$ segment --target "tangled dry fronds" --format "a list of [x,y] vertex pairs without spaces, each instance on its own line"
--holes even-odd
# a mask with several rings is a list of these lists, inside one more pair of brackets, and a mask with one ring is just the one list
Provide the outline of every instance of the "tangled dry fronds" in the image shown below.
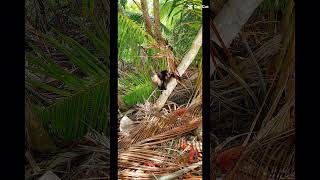
[[[229,65],[217,60],[215,72],[212,78],[211,85],[211,108],[210,117],[214,125],[211,129],[212,141],[211,146],[212,180],[219,176],[225,179],[235,179],[239,180],[246,179],[287,179],[294,178],[295,168],[295,93],[294,89],[295,83],[295,56],[294,52],[295,44],[295,31],[294,27],[295,15],[294,2],[289,0],[287,6],[281,17],[279,17],[280,21],[268,22],[264,22],[264,17],[260,21],[258,16],[252,17],[243,29],[244,33],[248,35],[246,39],[242,36],[235,39],[230,48],[232,52],[235,52],[243,58],[237,58],[237,66],[241,72],[237,72]],[[270,32],[270,23],[272,23],[272,32]],[[261,24],[266,25],[263,29]],[[220,76],[217,75],[220,70]],[[265,87],[261,84],[265,83]],[[260,24],[257,29],[257,24]]]
[[26,165],[25,175],[26,179],[38,179],[40,176],[48,171],[51,171],[63,180],[86,179],[84,178],[97,179],[109,179],[109,172],[110,166],[109,162],[110,152],[110,147],[109,140],[106,136],[95,133],[89,133],[79,144],[75,144],[73,148],[67,149],[62,150],[56,153],[50,155],[46,155],[48,158],[40,157],[38,163],[36,159],[34,162],[30,162],[31,157],[29,152],[26,153],[27,158],[30,164]]
[[[194,111],[201,106],[201,102],[196,101],[196,97],[194,102],[186,107],[178,107],[174,104],[169,104],[160,112],[154,112],[151,102],[139,107],[138,110],[131,118],[135,118],[134,121],[140,122],[131,127],[128,134],[119,137],[118,152],[118,175],[119,179],[130,179],[134,178],[143,179],[148,179],[156,177],[161,179],[162,176],[167,176],[168,174],[175,177],[183,177],[185,178],[189,176],[201,176],[202,141],[198,137],[196,129],[201,127],[202,118],[201,111]],[[195,167],[187,170],[180,170],[190,166]],[[193,166],[192,165],[193,163],[199,163]]]

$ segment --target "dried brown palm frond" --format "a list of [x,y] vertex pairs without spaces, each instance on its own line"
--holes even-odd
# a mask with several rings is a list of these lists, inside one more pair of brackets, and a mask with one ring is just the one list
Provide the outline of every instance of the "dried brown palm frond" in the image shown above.
[[[214,77],[211,87],[211,116],[216,126],[212,128],[212,132],[221,143],[212,144],[212,163],[215,168],[212,172],[212,177],[219,175],[218,169],[227,171],[223,179],[286,179],[293,175],[295,171],[295,114],[294,69],[295,57],[294,50],[295,46],[294,13],[294,1],[288,1],[287,9],[285,11],[280,24],[283,31],[278,33],[270,33],[274,36],[269,40],[263,43],[259,42],[254,45],[250,44],[251,47],[259,47],[253,51],[253,55],[260,68],[256,68],[254,62],[245,59],[239,60],[239,66],[241,70],[241,77],[239,77],[233,76],[228,67],[223,67],[224,72],[223,77]],[[267,93],[261,93],[263,88],[259,80],[259,72],[266,84]],[[251,88],[260,106],[256,106],[252,95],[248,93]],[[239,83],[242,78],[247,85],[247,87]]]
[[[192,118],[192,116],[188,113],[183,114],[183,116],[178,115],[177,112],[172,112],[167,115],[162,115],[161,113],[157,113],[157,114],[149,117],[142,121],[135,127],[131,131],[129,136],[119,141],[119,149],[131,147],[135,145],[139,145],[142,141],[155,140],[154,138],[164,138],[173,137],[184,134],[191,131],[199,126],[201,121],[201,117]],[[169,138],[164,140],[170,140]]]
[[[180,176],[185,173],[189,172],[189,171],[194,169],[197,168],[202,165],[202,161],[195,163],[187,167],[185,167],[182,169],[170,174],[162,176],[163,177],[156,178],[159,180],[168,180],[176,178]],[[200,176],[194,176],[190,178],[184,178],[182,179],[194,180],[198,180],[203,178]]]
[[[146,148],[142,147],[138,148],[130,147],[131,148],[119,152],[119,162],[118,160],[119,166],[117,167],[121,169],[123,168],[133,170],[141,170],[146,173],[151,174],[156,174],[156,175],[165,173],[176,169],[180,167],[178,163],[178,159],[172,155],[167,153],[160,150],[153,150],[153,148]],[[153,165],[154,166],[149,166],[148,163],[152,163]]]
[[[225,179],[268,179],[266,178],[278,179],[286,177],[294,173],[295,134],[294,125],[294,118],[291,117],[291,110],[294,105],[294,100],[291,96],[287,103],[283,105],[275,116],[264,126],[258,131],[257,135],[251,143],[247,146],[243,146],[239,145],[232,148],[224,148],[223,150],[212,153],[214,157],[213,162],[213,177],[217,172],[217,168],[224,172],[229,169],[231,171],[226,175]],[[231,138],[232,141],[238,136],[234,138]]]
[[[200,126],[202,118],[199,115],[195,116],[189,107],[179,107],[174,103],[170,103],[160,112],[153,111],[153,105],[149,103],[138,107],[137,115],[131,116],[138,119],[139,123],[129,131],[129,135],[119,139],[118,154],[119,179],[131,179],[135,178],[142,179],[151,179],[157,176],[161,176],[171,172],[175,172],[181,168],[189,165],[189,162],[184,160],[184,156],[179,147],[178,139],[183,136],[191,132]],[[194,103],[196,107],[198,103]]]
[[183,80],[180,82],[178,84],[174,90],[171,94],[169,98],[168,97],[169,100],[181,105],[188,104],[197,93],[200,89],[201,87],[198,85],[202,85],[202,81],[201,77],[202,75],[201,68],[203,66],[200,66],[196,68],[189,67],[191,68],[187,69],[185,73],[184,72]]
[[[119,152],[119,165],[118,165],[120,169],[119,176],[120,179],[141,178],[151,178],[151,179],[155,176],[160,176],[160,178],[169,174],[170,175],[177,173],[181,176],[183,173],[174,172],[182,168],[190,166],[193,161],[193,156],[191,160],[190,158],[190,148],[197,152],[196,156],[201,155],[197,153],[202,153],[201,142],[187,141],[187,143],[184,139],[184,137],[180,138],[176,137],[170,141],[164,141],[156,143],[146,143],[136,147],[131,147],[123,151]],[[195,173],[201,175],[201,168],[193,171]],[[200,162],[198,157],[195,162],[199,164],[197,167],[201,165],[201,160]],[[181,150],[182,145],[188,146]],[[193,169],[184,170],[185,173]],[[189,153],[185,151],[189,151]]]
[[66,179],[70,180],[77,179],[91,178],[104,179],[109,179],[109,171],[110,167],[109,163],[110,151],[109,139],[105,136],[92,132],[87,135],[77,146],[70,149],[64,149],[52,154],[48,154],[46,158],[42,157],[41,159],[37,158],[36,160],[36,164],[41,170],[35,173],[28,164],[26,167],[25,174],[25,179],[36,179],[43,174],[50,170],[57,175],[63,180]]
[[162,144],[171,140],[174,140],[181,135],[194,129],[199,125],[199,121],[194,123],[197,125],[191,124],[188,126],[183,126],[179,127],[169,130],[147,139],[135,144],[128,148],[119,150],[118,161],[119,162],[118,166],[120,169],[128,169],[136,172],[137,171],[143,172],[142,176],[136,174],[133,176],[131,171],[128,175],[127,171],[120,171],[119,178],[127,177],[129,176],[139,178],[143,177],[147,177],[151,178],[153,174],[154,175],[161,175],[178,170],[179,169],[188,165],[188,162],[183,161],[183,155],[181,158],[178,152],[169,153],[163,149],[168,145],[162,145]]
[[226,179],[233,179],[236,177],[239,179],[258,179],[269,178],[278,179],[286,177],[293,173],[294,173],[295,136],[294,123],[294,119],[291,111],[294,106],[294,99],[292,95],[288,100],[280,109],[277,114],[272,117],[258,132],[257,135],[251,144],[246,147],[241,157],[236,166],[232,170],[226,177]]
[[[210,89],[211,99],[210,98],[212,114],[211,112],[211,119],[214,119],[215,123],[214,129],[223,129],[224,132],[227,129],[234,129],[240,126],[248,126],[244,123],[242,123],[242,119],[254,118],[255,113],[257,108],[252,105],[252,101],[248,96],[247,90],[251,90],[251,94],[259,94],[259,82],[258,73],[255,67],[248,60],[245,59],[240,62],[239,66],[241,70],[241,76],[242,80],[236,79],[237,78],[230,75],[225,75],[223,79],[214,79],[211,83],[211,91]],[[281,37],[280,35],[276,35],[259,48],[253,52],[259,65],[262,67],[266,67],[271,62],[269,58],[273,58],[280,49]],[[272,80],[271,76],[264,74],[263,76],[267,84],[271,84]],[[261,97],[255,95],[250,97],[257,99],[255,100],[259,105],[261,102]],[[223,120],[225,122],[229,122],[229,125],[226,124],[222,125],[220,120]],[[236,121],[231,119],[239,119]],[[243,130],[242,133],[246,133]],[[222,127],[219,126],[220,123]],[[242,81],[241,85],[240,81]]]
[[245,150],[242,155],[237,164],[232,170],[224,179],[266,179],[270,178],[275,179],[279,179],[290,175],[295,172],[294,166],[295,162],[295,138],[294,129],[290,129],[280,133],[277,135],[270,136],[254,142],[249,145]]
[[109,140],[106,136],[95,133],[91,133],[86,136],[86,139],[87,143],[82,145],[80,145],[80,149],[88,153],[87,159],[80,164],[76,167],[75,167],[70,175],[65,176],[65,178],[74,179],[94,178],[101,179],[109,179],[110,159],[109,160],[110,154],[110,144]]

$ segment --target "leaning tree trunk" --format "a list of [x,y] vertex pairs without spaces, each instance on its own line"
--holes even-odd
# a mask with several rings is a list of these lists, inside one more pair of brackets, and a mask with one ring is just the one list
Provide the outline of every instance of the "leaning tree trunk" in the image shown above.
[[[190,50],[189,51],[182,60],[180,64],[176,69],[175,66],[174,60],[175,60],[173,52],[168,48],[170,47],[166,46],[165,47],[167,51],[168,70],[173,72],[177,71],[179,75],[182,75],[191,63],[197,54],[202,44],[202,29],[201,27],[194,41]],[[160,7],[159,0],[153,0],[154,12],[154,17],[155,19],[153,31],[152,30],[152,26],[151,22],[150,17],[147,10],[147,5],[146,0],[141,0],[141,8],[147,32],[153,37],[156,39],[158,44],[163,46],[164,45],[165,45],[165,40],[162,36],[161,34],[160,21]],[[177,80],[173,78],[174,79],[171,79],[167,85],[167,90],[163,91],[158,100],[156,101],[155,106],[156,109],[159,110],[163,107],[166,101],[170,95],[173,91],[177,84]]]
[[[192,46],[188,52],[184,57],[181,62],[177,68],[178,73],[181,75],[183,75],[186,70],[192,62],[195,57],[197,54],[202,44],[202,27],[201,27],[192,44]],[[167,85],[166,91],[165,89],[157,100],[155,104],[155,108],[158,110],[162,109],[162,108],[170,95],[173,91],[177,84],[177,80],[175,78],[171,78],[171,79]]]
[[[243,26],[247,21],[250,17],[256,8],[260,5],[263,0],[231,0],[227,1],[222,9],[219,13],[214,19],[213,21],[216,26],[221,37],[226,46],[229,47],[232,41],[240,31]],[[210,39],[215,42],[219,45],[221,45],[213,31],[210,31]],[[213,63],[210,63],[210,78],[214,72],[214,68]]]

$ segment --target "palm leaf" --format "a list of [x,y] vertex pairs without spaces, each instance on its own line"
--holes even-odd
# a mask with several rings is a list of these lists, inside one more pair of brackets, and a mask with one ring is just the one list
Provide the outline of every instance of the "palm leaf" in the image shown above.
[[[58,36],[59,40],[48,35],[41,34],[43,41],[65,55],[73,64],[86,74],[84,77],[73,74],[66,69],[57,64],[55,60],[40,49],[34,46],[35,53],[27,54],[26,59],[28,63],[27,69],[29,73],[26,73],[26,83],[31,85],[34,88],[39,88],[43,91],[52,95],[56,94],[61,98],[56,99],[48,106],[36,108],[40,118],[45,126],[49,129],[50,133],[66,139],[70,139],[82,136],[87,132],[88,128],[92,128],[107,134],[109,105],[109,73],[107,64],[109,60],[105,58],[105,64],[86,48],[75,40],[59,32],[56,32]],[[109,49],[109,44],[104,44],[101,39],[94,35],[94,33],[86,29],[86,33],[95,46],[101,54],[107,49]],[[44,75],[60,82],[65,85],[62,87],[56,87],[38,79],[34,79],[33,74]]]
[[62,138],[70,139],[83,136],[88,131],[88,126],[101,132],[105,132],[107,131],[109,115],[108,112],[110,95],[109,97],[109,89],[108,80],[105,80],[93,85],[87,89],[79,92],[71,96],[65,98],[48,107],[42,108],[39,112],[42,122],[44,122],[44,126],[49,129],[50,133]]
[[141,72],[140,73],[136,73],[122,76],[120,80],[119,81],[119,89],[123,94],[123,99],[126,105],[131,106],[139,103],[143,103],[151,94],[154,88],[154,86],[150,80],[150,78],[151,77],[147,76],[147,73]]
[[156,41],[141,27],[142,26],[128,17],[121,13],[119,13],[118,16],[118,30],[119,28],[118,37],[118,43],[119,45],[118,50],[119,54],[118,55],[119,59],[128,60],[126,61],[132,62],[135,58],[139,58],[140,50],[140,46],[146,43],[151,43]]

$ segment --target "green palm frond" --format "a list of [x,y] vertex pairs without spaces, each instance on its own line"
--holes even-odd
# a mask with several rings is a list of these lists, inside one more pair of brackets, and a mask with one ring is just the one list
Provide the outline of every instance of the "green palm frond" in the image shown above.
[[[166,2],[162,4],[160,15],[163,17],[167,17],[167,19],[169,19],[173,20],[173,17],[177,15],[184,14],[190,14],[190,13],[198,17],[202,17],[202,1],[198,0],[172,0],[170,1],[166,1]],[[188,7],[193,7],[191,8]]]
[[[141,72],[140,73],[127,75],[122,77],[119,81],[119,86],[120,92],[123,92],[123,99],[126,105],[131,106],[139,103],[143,103],[144,101],[148,99],[154,89],[154,87],[147,73]],[[124,88],[121,87],[126,87]]]
[[121,13],[119,13],[118,16],[118,30],[119,28],[118,37],[118,43],[119,45],[118,50],[119,54],[118,55],[119,59],[121,59],[129,61],[129,62],[135,60],[133,59],[139,58],[140,50],[140,46],[146,43],[150,42],[150,43],[155,41],[143,28],[140,24]]
[[[43,39],[44,43],[53,48],[58,52],[63,54],[73,66],[81,72],[80,74],[75,73],[59,64],[55,59],[44,50],[40,49],[36,45],[32,46],[34,51],[26,55],[26,86],[34,88],[41,94],[45,94],[50,97],[52,97],[48,107],[38,103],[34,106],[44,126],[48,128],[50,133],[66,139],[76,138],[83,135],[87,132],[88,128],[92,128],[101,132],[107,133],[109,106],[109,60],[108,56],[109,50],[109,38],[107,33],[102,33],[97,31],[93,32],[83,27],[82,27],[88,39],[95,48],[95,53],[83,46],[74,39],[56,31],[57,36],[54,38],[45,34],[40,34],[40,38]],[[60,86],[54,85],[39,78],[34,78],[38,76],[50,78],[54,81],[59,82]]]
[[143,17],[141,13],[132,12],[128,11],[126,11],[125,14],[127,16],[131,19],[137,22],[137,23],[142,25],[143,23]]
[[127,0],[120,0],[120,2],[121,6],[125,9],[126,8]]
[[110,100],[108,79],[107,79],[98,83],[94,84],[87,88],[63,99],[48,107],[42,108],[39,112],[42,121],[51,134],[68,139],[84,136],[87,131],[88,127],[97,130],[98,132],[102,132],[107,133],[107,131],[109,120],[109,106]]
[[[160,14],[163,19],[167,21],[167,27],[171,32],[168,37],[169,41],[170,41],[175,53],[177,57],[183,56],[190,47],[189,45],[191,44],[202,24],[202,2],[198,0],[169,0],[162,4]],[[189,7],[193,7],[190,10]]]

